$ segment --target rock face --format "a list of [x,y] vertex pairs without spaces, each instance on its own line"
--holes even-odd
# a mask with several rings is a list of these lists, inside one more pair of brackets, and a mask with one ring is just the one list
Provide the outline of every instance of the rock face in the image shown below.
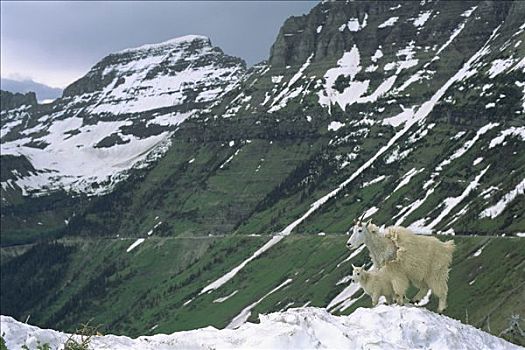
[[[2,91],[2,156],[25,157],[34,165],[35,172],[28,176],[20,176],[8,184],[4,183],[3,188],[20,189],[25,193],[42,194],[51,191],[62,190],[86,193],[105,193],[124,177],[126,172],[133,167],[153,159],[166,150],[167,143],[173,130],[184,120],[211,106],[236,84],[245,71],[245,63],[240,59],[226,55],[218,48],[212,46],[208,38],[201,36],[186,36],[161,43],[125,50],[108,56],[95,65],[86,75],[66,88],[63,97],[50,105],[37,107],[34,94],[23,95],[6,93],[5,104]],[[24,103],[24,108],[17,108]]]
[[[271,50],[269,64],[275,67],[293,66],[303,64],[310,54],[314,53],[313,60],[320,61],[330,58],[340,57],[341,53],[350,50],[355,43],[361,48],[365,46],[376,46],[380,44],[387,47],[394,43],[403,41],[421,34],[427,38],[420,38],[419,41],[436,41],[436,35],[449,31],[450,19],[435,24],[431,37],[428,32],[419,33],[418,28],[423,27],[423,21],[424,17],[420,18],[421,25],[415,26],[401,18],[411,18],[412,22],[418,18],[420,11],[426,8],[430,11],[445,11],[446,4],[436,1],[437,4],[400,1],[354,1],[350,2],[336,1],[325,1],[318,5],[307,15],[289,18],[283,25]],[[467,1],[461,6],[465,7],[480,6],[479,11],[493,14],[491,21],[499,23],[504,20],[506,25],[516,28],[519,23],[505,17],[513,17],[512,13],[523,13],[522,4],[509,2],[491,2],[479,3],[475,1]],[[384,22],[377,22],[381,18],[397,18],[399,23],[394,26],[384,26],[392,30],[381,31],[376,29]]]
[[13,109],[23,106],[28,106],[26,107],[34,106],[38,103],[34,92],[29,92],[25,94],[7,92],[9,91],[0,90],[1,111]]

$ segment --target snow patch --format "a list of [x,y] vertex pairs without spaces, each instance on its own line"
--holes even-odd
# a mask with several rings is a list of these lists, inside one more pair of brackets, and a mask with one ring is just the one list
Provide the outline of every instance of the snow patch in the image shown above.
[[383,119],[382,123],[384,124],[382,125],[389,125],[395,127],[397,127],[411,120],[414,116],[414,109],[412,108],[402,108],[403,110],[402,112],[392,117]]
[[328,126],[328,131],[336,131],[345,126],[345,123],[343,123],[336,121],[332,121]]
[[467,131],[459,131],[455,136],[451,137],[451,139],[456,140],[460,138],[467,133],[465,132]]
[[367,187],[373,184],[383,181],[386,177],[385,175],[380,175],[382,176],[378,176],[378,177],[367,182],[363,182],[362,187],[363,188]]
[[220,287],[226,283],[234,277],[241,270],[250,262],[265,252],[283,239],[284,235],[280,234],[272,237],[269,241],[256,251],[248,258],[236,267],[210,284],[203,288],[199,294],[208,293]]
[[494,205],[483,210],[480,214],[480,218],[484,218],[487,217],[493,219],[500,215],[504,211],[508,204],[514,200],[517,197],[525,194],[525,178],[519,183],[517,184],[515,188],[506,194]]
[[507,129],[501,131],[499,135],[493,139],[491,141],[489,145],[489,149],[493,148],[499,145],[504,143],[505,138],[509,137],[510,136],[515,136],[525,141],[525,127],[521,126],[523,127],[511,127]]
[[415,169],[417,168],[413,168],[410,170],[402,176],[402,179],[396,187],[393,192],[395,192],[404,186],[407,185],[414,176],[422,172],[425,168],[422,168],[418,170]]
[[[327,70],[324,76],[325,81],[324,85],[324,89],[318,92],[319,102],[322,106],[329,106],[333,103],[337,103],[345,111],[346,106],[355,103],[359,97],[365,93],[368,89],[369,81],[362,82],[360,81],[354,81],[356,74],[361,71],[359,50],[355,44],[350,51],[344,53],[337,63],[337,67]],[[350,85],[345,88],[342,92],[337,91],[334,87],[335,82],[340,75],[350,78]]]
[[497,123],[489,123],[484,126],[478,130],[476,134],[472,139],[468,141],[460,148],[453,154],[447,159],[441,162],[436,168],[436,170],[441,171],[443,167],[449,164],[454,160],[464,155],[467,151],[473,147],[473,146],[481,136],[490,130],[500,125]]
[[377,49],[374,54],[371,58],[372,63],[373,62],[377,62],[382,56],[383,58],[383,54],[381,50],[379,49]]
[[425,296],[418,302],[415,304],[418,306],[423,306],[427,305],[430,301],[430,297],[432,292],[430,289]]
[[392,26],[398,21],[399,17],[392,17],[390,18],[378,26],[378,28],[385,28],[391,26]]
[[428,225],[428,228],[432,228],[436,226],[440,222],[442,221],[444,217],[450,213],[461,201],[469,195],[472,190],[476,189],[479,185],[480,180],[487,171],[489,169],[490,165],[489,165],[467,186],[460,196],[456,197],[449,197],[444,200],[444,209],[440,210],[440,214]]
[[145,238],[139,238],[132,244],[127,248],[126,252],[130,252],[138,246],[145,241]]
[[278,75],[280,76],[272,76],[271,79],[272,83],[277,84],[281,82],[284,77],[283,75]]
[[232,297],[238,293],[238,290],[236,290],[234,291],[228,295],[224,297],[216,298],[218,299],[213,300],[213,303],[221,303],[227,300]]
[[[365,14],[364,18],[362,23],[360,23],[358,18],[350,18],[346,25],[346,27],[349,31],[353,32],[357,32],[361,30],[366,27],[367,24],[368,14]],[[344,25],[338,29],[341,31],[345,30],[344,29],[345,27]],[[343,28],[343,30],[340,29]]]
[[345,259],[342,262],[338,263],[336,267],[339,267],[346,262],[350,261],[352,259],[357,256],[357,255],[363,251],[366,246],[363,244],[355,250]]
[[432,11],[430,10],[419,14],[419,16],[413,21],[413,25],[416,27],[421,27],[427,22],[430,17],[432,13]]
[[464,12],[461,16],[467,18],[464,22],[460,23],[460,24],[453,32],[447,41],[439,48],[434,57],[433,60],[439,59],[439,54],[450,45],[450,44],[461,32],[464,28],[469,18],[473,11],[474,12],[477,7],[478,6],[475,6],[470,9]]
[[366,220],[367,219],[373,215],[380,210],[376,207],[372,207],[365,211],[365,212],[362,217],[362,220]]
[[477,250],[477,251],[472,254],[473,257],[477,257],[480,256],[483,250],[486,246],[486,244],[484,245]]
[[306,61],[299,69],[290,80],[287,85],[276,97],[272,103],[270,108],[267,112],[274,112],[281,109],[285,107],[288,101],[298,96],[302,89],[301,87],[296,89],[292,92],[289,91],[295,83],[302,77],[306,69],[310,64],[314,54],[311,54]]
[[473,161],[472,165],[475,166],[479,164],[483,161],[483,157],[479,157],[477,158]]
[[247,321],[251,314],[251,310],[261,302],[267,297],[280,289],[284,287],[293,281],[292,279],[287,279],[278,286],[266,294],[258,300],[244,308],[237,316],[233,318],[231,322],[225,327],[228,329],[235,329],[239,327]]
[[509,59],[497,59],[492,62],[491,65],[490,69],[488,70],[488,74],[490,78],[493,78],[500,74],[512,66],[515,62],[515,60],[511,58],[507,58]]

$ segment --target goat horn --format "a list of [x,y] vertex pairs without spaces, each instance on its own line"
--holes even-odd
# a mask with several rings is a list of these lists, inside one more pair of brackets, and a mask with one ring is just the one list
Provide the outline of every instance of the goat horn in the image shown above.
[[360,221],[361,223],[364,218],[366,212],[365,211],[359,219],[359,223]]

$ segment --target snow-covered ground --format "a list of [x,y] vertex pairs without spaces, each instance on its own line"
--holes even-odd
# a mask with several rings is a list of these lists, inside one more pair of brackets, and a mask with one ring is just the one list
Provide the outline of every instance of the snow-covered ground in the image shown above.
[[[436,314],[423,308],[380,305],[374,309],[360,308],[348,316],[335,316],[323,309],[311,307],[291,309],[285,311],[260,316],[260,323],[246,323],[236,329],[218,329],[210,327],[165,335],[144,336],[134,339],[123,336],[107,335],[92,337],[91,348],[119,350],[130,349],[153,349],[157,350],[178,349],[477,349],[520,349],[520,347],[448,317]],[[47,343],[54,349],[59,349],[69,335],[52,330],[42,329],[19,322],[10,317],[1,316],[1,324],[8,349],[17,349],[24,345],[31,349],[36,349],[38,340],[42,344]]]

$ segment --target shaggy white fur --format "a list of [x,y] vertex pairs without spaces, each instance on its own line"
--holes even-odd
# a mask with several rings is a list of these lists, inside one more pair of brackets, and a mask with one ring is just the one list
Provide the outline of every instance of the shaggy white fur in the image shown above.
[[[419,300],[425,296],[430,288],[434,295],[439,298],[438,312],[442,312],[447,306],[448,280],[449,270],[455,245],[453,241],[442,242],[435,237],[416,235],[406,228],[398,226],[387,227],[383,235],[375,224],[363,224],[363,229],[376,240],[388,240],[394,244],[396,248],[395,258],[391,261],[397,263],[389,268],[390,271],[397,270],[396,273],[403,273],[419,290],[414,300]],[[387,259],[392,254],[387,251],[377,251],[373,253],[385,259],[378,258],[379,263],[383,260]],[[367,247],[372,251],[376,247]],[[390,246],[388,241],[385,245]],[[389,265],[386,262],[384,266]]]
[[376,269],[380,269],[388,261],[395,260],[396,256],[397,248],[392,240],[385,238],[383,234],[371,234],[366,228],[366,224],[357,223],[353,228],[353,232],[350,238],[347,242],[347,247],[351,250],[357,249],[361,244],[365,244],[369,251],[373,264]]
[[406,291],[409,285],[409,281],[405,274],[400,272],[396,262],[388,262],[381,270],[367,271],[362,267],[357,267],[353,266],[353,272],[352,279],[360,284],[366,294],[371,297],[373,306],[377,305],[380,296],[385,296],[387,303],[392,304],[394,301],[400,305],[404,305],[404,299]]

